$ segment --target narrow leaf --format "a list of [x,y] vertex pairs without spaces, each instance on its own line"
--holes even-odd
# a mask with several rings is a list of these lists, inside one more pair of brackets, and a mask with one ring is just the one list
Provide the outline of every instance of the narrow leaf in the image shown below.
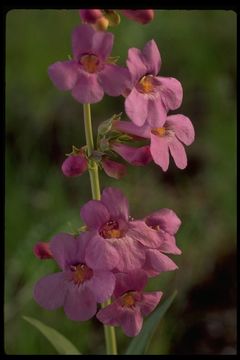
[[125,354],[128,355],[132,355],[136,354],[140,355],[145,353],[144,352],[152,337],[155,331],[160,320],[166,312],[171,305],[177,293],[177,291],[173,291],[175,292],[161,305],[157,307],[157,308],[149,317],[145,322],[144,326],[139,335],[134,338],[133,339],[130,343]]
[[72,354],[75,355],[81,355],[81,354],[75,346],[64,336],[60,333],[54,329],[44,324],[38,320],[30,317],[24,316],[23,315],[23,319],[30,323],[33,326],[39,330],[49,341],[57,351],[59,354],[66,355]]

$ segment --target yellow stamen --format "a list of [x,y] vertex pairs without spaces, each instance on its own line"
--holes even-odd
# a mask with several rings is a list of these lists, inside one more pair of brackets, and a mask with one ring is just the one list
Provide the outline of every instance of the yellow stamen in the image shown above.
[[122,297],[122,305],[127,307],[131,307],[135,305],[135,300],[132,294],[130,293],[132,292],[129,292],[125,294]]
[[151,93],[153,91],[154,87],[152,79],[152,76],[144,76],[139,82],[140,91],[144,93]]
[[150,131],[155,135],[158,135],[156,136],[162,137],[166,135],[166,128],[162,127],[157,127],[159,128],[155,128]]
[[106,239],[117,238],[121,238],[123,235],[122,231],[119,227],[119,225],[117,221],[111,220],[105,224],[100,231],[100,235],[104,237]]
[[79,264],[79,265],[72,267],[73,273],[73,278],[72,278],[75,284],[81,284],[86,280],[90,279],[92,276],[92,270],[87,267],[87,266],[83,264]]
[[84,70],[89,73],[93,73],[97,72],[99,65],[99,60],[97,56],[93,55],[89,54],[91,55],[84,55],[82,56],[80,61],[82,65]]

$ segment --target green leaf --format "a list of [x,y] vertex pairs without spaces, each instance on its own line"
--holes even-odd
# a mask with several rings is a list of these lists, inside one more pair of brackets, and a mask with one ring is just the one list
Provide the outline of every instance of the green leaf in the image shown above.
[[161,305],[157,307],[157,308],[145,322],[144,326],[142,330],[139,335],[134,338],[133,339],[130,343],[126,351],[125,355],[144,354],[144,352],[152,337],[155,331],[160,320],[171,305],[178,291],[174,291],[174,292],[171,297],[170,297]]
[[32,325],[40,331],[49,341],[57,351],[59,354],[66,355],[70,354],[77,355],[81,355],[81,354],[75,346],[64,336],[60,333],[54,329],[44,324],[38,320],[30,317],[24,316],[23,315],[23,319],[30,323]]

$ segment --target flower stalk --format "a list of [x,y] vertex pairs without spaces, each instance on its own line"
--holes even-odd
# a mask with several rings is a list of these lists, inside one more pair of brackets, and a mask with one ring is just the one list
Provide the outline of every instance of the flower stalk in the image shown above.
[[[91,116],[91,111],[90,104],[83,104],[84,119],[85,133],[87,149],[88,157],[92,157],[91,156],[94,150],[94,144],[92,127]],[[93,200],[100,200],[101,196],[99,180],[98,167],[97,163],[93,159],[89,159],[88,169],[89,171],[91,187],[92,195]],[[116,339],[115,330],[113,326],[108,326],[104,325],[104,330],[106,346],[106,351],[108,355],[117,355],[117,346]],[[112,303],[110,299],[109,300],[101,304],[102,309],[103,308]]]

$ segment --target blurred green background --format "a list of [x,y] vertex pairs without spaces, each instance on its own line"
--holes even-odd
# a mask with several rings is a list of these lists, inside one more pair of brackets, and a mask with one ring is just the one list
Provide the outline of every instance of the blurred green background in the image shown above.
[[[156,10],[154,21],[144,26],[123,18],[120,27],[110,29],[116,35],[112,56],[120,55],[119,63],[124,65],[129,47],[141,47],[153,37],[158,44],[162,58],[161,76],[174,76],[181,81],[184,91],[183,104],[177,112],[187,115],[193,122],[196,132],[196,140],[187,150],[189,166],[181,172],[172,162],[167,174],[154,164],[143,167],[128,167],[128,175],[121,181],[114,180],[101,173],[101,187],[116,186],[122,189],[129,199],[132,215],[137,218],[164,207],[172,208],[182,220],[182,225],[177,235],[177,242],[184,254],[173,257],[179,267],[178,271],[164,274],[150,281],[148,289],[162,289],[165,300],[176,288],[179,292],[174,304],[160,323],[147,354],[236,354],[236,313],[235,309],[236,287],[236,53],[236,13],[229,11],[169,11]],[[85,144],[84,136],[82,106],[74,100],[69,92],[59,92],[48,78],[47,69],[54,61],[66,59],[71,52],[70,38],[72,29],[81,23],[77,10],[12,10],[7,14],[6,23],[6,153],[5,176],[6,184],[5,207],[5,350],[7,354],[55,354],[55,350],[41,334],[22,319],[23,315],[34,317],[62,332],[85,354],[104,354],[104,339],[101,324],[94,319],[85,323],[72,322],[65,317],[62,309],[52,312],[41,309],[32,298],[33,284],[41,277],[57,269],[51,261],[40,261],[33,256],[32,249],[36,242],[49,240],[53,234],[80,226],[79,209],[91,196],[87,172],[79,178],[65,178],[60,171],[61,164],[72,145],[80,146]],[[100,122],[123,110],[124,99],[120,97],[112,98],[105,96],[102,102],[91,107],[95,131]],[[117,328],[119,352],[123,353],[130,340]]]

